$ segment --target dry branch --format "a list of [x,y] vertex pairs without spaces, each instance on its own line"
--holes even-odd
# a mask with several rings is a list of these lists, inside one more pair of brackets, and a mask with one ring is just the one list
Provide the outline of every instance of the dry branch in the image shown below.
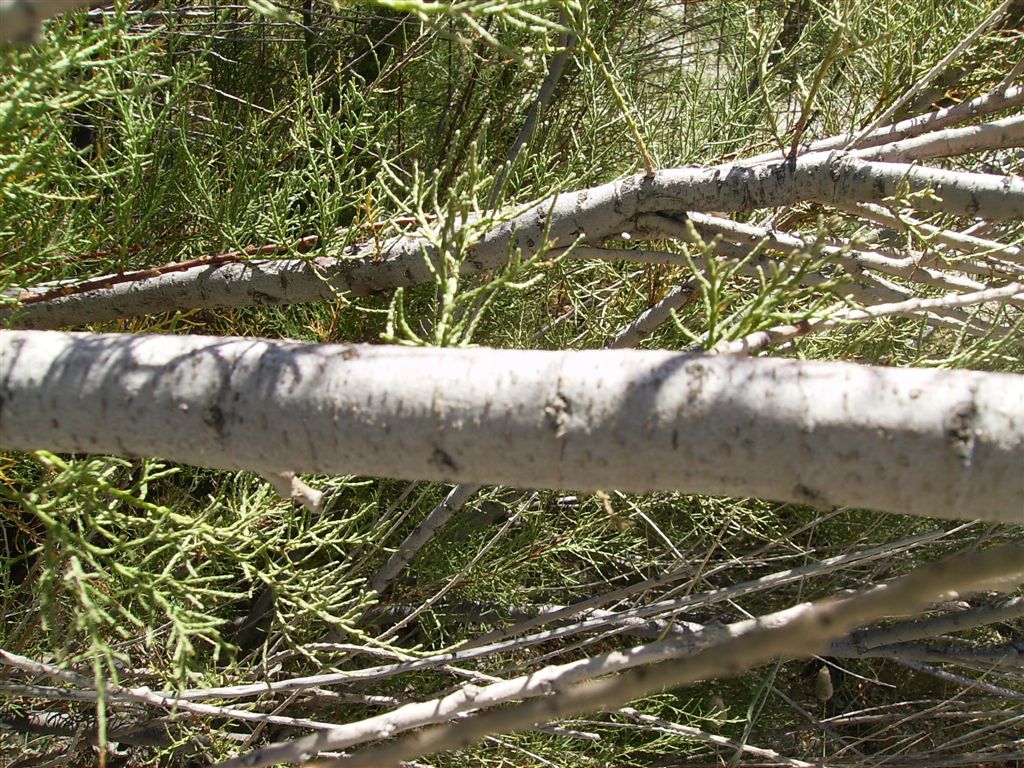
[[[942,129],[1024,104],[1024,86],[1004,87],[991,93],[954,106],[912,117],[894,124],[878,127],[868,135],[856,136],[856,146],[862,149],[892,143]],[[842,149],[855,139],[855,133],[846,133],[814,141],[800,148],[800,154]],[[785,152],[775,150],[744,160],[747,164],[775,162],[785,159]]]
[[545,722],[589,711],[615,708],[629,701],[665,689],[705,679],[727,676],[775,659],[809,655],[824,650],[829,640],[855,627],[888,615],[920,610],[948,593],[985,589],[990,582],[1011,576],[1018,583],[1023,577],[1024,547],[1007,546],[978,555],[959,556],[921,568],[905,577],[852,598],[825,601],[794,607],[782,621],[754,621],[750,631],[731,637],[689,657],[635,669],[607,679],[587,682],[520,704],[475,715],[464,720],[423,731],[343,759],[313,763],[321,768],[371,766],[378,768],[396,765],[402,760],[466,746],[488,734],[518,731]]
[[986,124],[945,130],[870,148],[855,150],[851,154],[864,159],[891,162],[908,162],[939,157],[947,157],[1019,146],[1024,138],[1024,116],[1015,116]]
[[844,643],[854,651],[861,652],[877,647],[936,637],[947,634],[966,631],[990,624],[1013,621],[1024,616],[1024,597],[1016,597],[996,605],[973,607],[962,611],[946,613],[938,616],[901,622],[891,626],[864,630],[853,633]]
[[[522,213],[484,233],[469,252],[461,268],[466,275],[482,274],[501,268],[516,250],[528,257],[546,246],[568,246],[583,240],[596,244],[614,235],[635,230],[638,217],[653,214],[681,217],[690,211],[746,211],[810,201],[838,204],[881,202],[896,196],[923,210],[996,220],[1024,218],[1024,181],[1013,177],[956,172],[897,163],[870,162],[843,152],[824,152],[751,168],[739,164],[707,168],[681,168],[658,171],[653,178],[640,174],[590,189],[564,193],[531,206]],[[236,262],[201,266],[89,291],[2,309],[0,317],[9,327],[50,328],[184,309],[329,301],[342,294],[356,297],[433,280],[434,249],[423,236],[405,234],[381,244],[363,244],[345,256]]]
[[393,553],[386,563],[370,581],[370,589],[381,594],[439,529],[452,518],[481,487],[475,485],[459,484],[450,491],[442,502],[433,509],[402,542],[397,551]]
[[[755,580],[620,611],[611,620],[591,610],[596,606],[633,598],[654,588],[667,586],[687,573],[682,571],[657,576],[639,583],[598,595],[572,605],[547,611],[541,615],[472,639],[458,650],[388,665],[222,687],[156,692],[169,699],[188,701],[263,696],[315,688],[387,679],[397,675],[432,669],[445,668],[503,653],[516,652],[570,636],[613,629],[627,623],[646,620],[656,616],[677,619],[680,612],[703,608],[849,568],[904,554],[919,546],[946,538],[952,532],[939,529],[873,547],[763,576]],[[311,653],[321,649],[342,653],[348,651],[366,652],[366,647],[330,643],[307,646]],[[585,615],[582,621],[522,636],[531,629]],[[968,526],[955,526],[954,533]],[[390,659],[395,654],[382,654]]]
[[844,505],[947,518],[1024,522],[1024,430],[1021,425],[1024,378],[1008,374],[881,368],[851,364],[627,351],[566,352],[424,349],[311,344],[240,338],[103,335],[3,330],[0,343],[0,448],[162,457],[191,464],[268,473],[313,472],[538,488],[664,490],[780,499],[823,507]]
[[483,686],[468,685],[444,697],[404,705],[388,712],[289,741],[271,745],[221,764],[218,768],[261,768],[283,762],[297,762],[324,751],[337,751],[416,728],[446,721],[462,713],[519,700],[544,696],[583,681],[625,670],[692,655],[723,641],[771,626],[780,626],[807,610],[806,604],[754,619],[745,620],[725,626],[710,626],[667,641],[653,643],[546,667],[537,671]]
[[847,323],[862,322],[888,316],[920,316],[934,310],[968,306],[988,302],[1000,302],[1024,299],[1024,285],[1016,282],[1006,286],[964,294],[955,294],[933,299],[916,298],[897,303],[878,305],[865,309],[841,310],[826,318],[807,320],[798,324],[777,326],[750,334],[740,339],[722,341],[711,350],[720,354],[751,354],[771,344],[779,344],[807,334],[842,326]]
[[[754,619],[743,620],[726,626],[712,625],[682,632],[671,639],[551,666],[513,678],[482,686],[469,685],[440,698],[408,704],[384,713],[289,741],[270,745],[221,764],[218,768],[261,768],[280,763],[301,762],[321,752],[341,750],[431,724],[444,722],[466,712],[570,690],[572,686],[584,681],[638,667],[691,657],[717,645],[734,641],[743,637],[785,627],[814,610],[813,606],[803,604]],[[882,591],[892,588],[897,582],[878,588]],[[1024,573],[1017,573],[1016,578],[1024,578]]]

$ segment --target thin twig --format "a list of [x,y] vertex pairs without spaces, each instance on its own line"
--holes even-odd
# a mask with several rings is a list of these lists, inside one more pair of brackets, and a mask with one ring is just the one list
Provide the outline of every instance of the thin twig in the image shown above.
[[951,294],[938,298],[915,298],[891,304],[882,304],[862,309],[842,310],[827,318],[806,320],[796,324],[778,326],[749,334],[739,339],[721,341],[710,351],[720,354],[751,354],[771,344],[783,343],[807,334],[839,327],[849,323],[870,321],[889,316],[904,316],[913,317],[926,314],[935,310],[969,306],[982,303],[1008,301],[1015,298],[1024,298],[1024,284],[1015,283],[999,288],[988,289],[966,294]]
[[825,649],[831,639],[855,627],[889,615],[914,612],[951,593],[969,592],[1005,580],[1008,573],[1016,573],[1019,581],[1024,560],[1024,546],[1009,545],[978,554],[962,555],[922,567],[904,577],[851,598],[826,600],[800,607],[787,622],[770,626],[759,626],[750,632],[725,641],[685,659],[665,662],[626,672],[609,679],[585,683],[540,699],[473,716],[449,725],[440,726],[343,759],[312,763],[319,768],[333,767],[360,768],[394,766],[407,759],[466,746],[489,734],[517,731],[544,722],[594,710],[614,708],[639,697],[699,680],[735,674],[745,669],[776,659],[812,654]]
[[944,57],[938,62],[910,88],[902,96],[897,99],[873,122],[854,136],[846,143],[845,148],[850,149],[857,147],[863,138],[872,134],[913,98],[953,61],[965,51],[1012,6],[1015,0],[1005,0],[971,32],[967,35]]
[[481,486],[461,484],[453,487],[444,500],[427,515],[406,538],[370,582],[370,589],[381,594],[442,526],[479,490]]

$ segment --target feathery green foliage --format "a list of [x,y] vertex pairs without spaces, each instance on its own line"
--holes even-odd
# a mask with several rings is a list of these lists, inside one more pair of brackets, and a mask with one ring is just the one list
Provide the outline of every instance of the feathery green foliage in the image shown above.
[[[149,268],[250,247],[279,246],[273,257],[343,256],[352,243],[382,240],[413,226],[440,252],[432,284],[319,305],[202,310],[100,324],[89,329],[284,337],[307,340],[555,348],[601,348],[675,286],[695,278],[698,294],[641,343],[660,348],[706,347],[778,325],[827,316],[850,303],[841,290],[856,278],[823,249],[839,239],[885,249],[887,235],[850,216],[805,205],[773,213],[769,224],[802,234],[809,248],[780,253],[761,243],[739,258],[694,230],[692,242],[649,243],[681,257],[670,265],[584,260],[559,251],[512,258],[501,273],[465,278],[457,270],[474,238],[528,203],[655,166],[708,165],[862,127],[886,108],[990,13],[995,2],[804,0],[673,2],[405,1],[220,4],[189,0],[149,0],[55,18],[33,48],[0,50],[0,287],[7,300],[28,287]],[[590,497],[484,489],[435,536],[383,596],[365,587],[390,553],[445,494],[437,486],[342,478],[304,478],[328,496],[320,514],[276,496],[264,479],[132,459],[5,455],[0,482],[3,537],[1,648],[81,671],[98,681],[169,691],[373,666],[453,648],[530,607],[567,604],[669,572],[678,578],[639,592],[620,607],[701,592],[935,529],[936,524],[848,510],[826,513],[760,501],[662,495]],[[902,701],[969,700],[977,708],[1002,708],[999,698],[912,676],[893,662],[854,659],[840,672],[826,716],[879,706],[883,727],[821,725],[811,674],[796,662],[638,703],[640,711],[809,760],[836,755],[836,763],[935,757],[1020,739],[1019,720],[993,721],[975,743],[967,725],[922,732],[898,720]],[[1019,306],[970,310],[986,334],[933,326],[919,318],[890,318],[797,339],[783,354],[890,364],[1024,371]],[[436,758],[435,765],[667,765],[718,759],[696,740],[648,729],[618,714],[563,725],[601,740],[535,731]],[[709,602],[677,620],[732,621],[897,574],[968,539],[999,539],[1015,532],[946,524],[949,536],[725,604]],[[191,715],[179,718],[162,747],[126,746],[125,764],[194,765],[302,732],[297,728]],[[382,702],[426,699],[450,688],[451,679],[430,671],[345,688],[346,694],[268,698],[265,711],[339,724],[375,713]],[[1024,54],[1020,23],[991,30],[903,112],[911,114],[990,92]],[[504,676],[638,641],[600,632],[505,653],[472,665],[481,673]],[[515,140],[568,27],[582,36],[538,126],[518,154]],[[100,733],[130,709],[100,696],[97,704],[57,702],[86,723],[98,711]],[[0,754],[67,749],[68,739],[2,733]],[[0,716],[46,710],[38,701],[1,692]],[[951,158],[953,169],[998,161],[1020,175],[1020,156]],[[422,615],[388,635],[389,609],[410,611],[433,599]],[[912,295],[942,295],[942,289],[892,275]],[[989,642],[1020,636],[1020,621],[990,630]],[[980,671],[1021,695],[1019,674]],[[1020,221],[997,232],[1003,243],[1024,243]],[[933,248],[920,229],[896,245]],[[491,618],[465,618],[466,605],[491,608]],[[72,760],[94,760],[78,741]]]

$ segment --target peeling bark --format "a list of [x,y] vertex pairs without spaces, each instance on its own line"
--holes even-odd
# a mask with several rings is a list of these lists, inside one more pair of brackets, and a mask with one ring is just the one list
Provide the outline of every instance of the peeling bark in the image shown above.
[[631,492],[671,491],[769,498],[824,507],[843,505],[946,518],[1024,523],[1024,378],[1007,374],[884,368],[853,364],[626,351],[563,352],[430,349],[305,344],[241,338],[105,335],[0,331],[0,448],[162,457],[190,464],[267,473],[316,472],[534,488],[615,489]]

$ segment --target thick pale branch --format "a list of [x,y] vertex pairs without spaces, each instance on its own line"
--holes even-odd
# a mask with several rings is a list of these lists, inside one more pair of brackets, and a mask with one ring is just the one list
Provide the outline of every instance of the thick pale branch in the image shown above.
[[1008,374],[880,368],[851,364],[627,351],[562,352],[429,349],[304,344],[239,338],[106,335],[2,331],[0,339],[0,448],[164,457],[197,465],[271,473],[316,472],[539,488],[665,490],[770,498],[822,506],[845,505],[930,516],[1024,522],[1024,479],[1023,378]]
[[[753,167],[734,165],[706,169],[683,168],[658,171],[653,177],[638,175],[586,190],[565,193],[541,202],[485,233],[470,250],[461,268],[466,275],[481,274],[501,268],[515,250],[529,257],[545,246],[569,246],[583,239],[594,244],[624,231],[632,231],[640,216],[653,213],[681,216],[690,211],[743,211],[814,201],[834,204],[879,201],[910,196],[909,203],[921,209],[996,220],[1024,218],[1024,181],[1011,177],[963,173],[896,163],[868,162],[846,152],[814,153],[794,160]],[[254,261],[203,266],[44,301],[4,310],[0,315],[12,327],[50,328],[195,307],[205,308],[329,300],[338,295],[363,296],[388,289],[433,281],[433,250],[421,236],[401,236],[384,243],[379,250],[373,245],[359,247],[348,258]],[[933,195],[915,195],[929,190]]]

